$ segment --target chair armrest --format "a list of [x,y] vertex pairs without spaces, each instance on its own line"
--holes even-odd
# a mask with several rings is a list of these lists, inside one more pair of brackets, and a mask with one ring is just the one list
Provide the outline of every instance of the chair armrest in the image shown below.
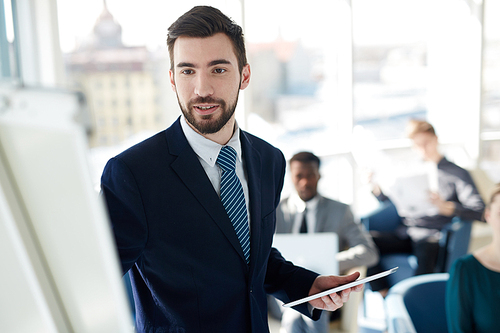
[[403,299],[402,295],[395,293],[390,293],[385,299],[385,306],[387,318],[388,333],[416,333],[416,330],[409,315],[405,305]]
[[[391,288],[385,300],[385,307],[388,323],[388,333],[416,333],[416,329],[415,325],[419,327],[419,332],[426,332],[433,327],[433,331],[444,332],[445,330],[442,326],[447,326],[444,320],[445,316],[444,302],[446,281],[450,278],[448,273],[441,274],[427,274],[412,277],[400,282]],[[410,313],[414,316],[415,323],[414,325]]]

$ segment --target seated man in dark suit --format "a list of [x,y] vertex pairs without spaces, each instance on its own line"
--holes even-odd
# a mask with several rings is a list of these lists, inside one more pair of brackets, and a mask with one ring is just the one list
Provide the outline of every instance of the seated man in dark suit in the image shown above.
[[[217,9],[201,5],[187,12],[169,27],[167,42],[171,63],[170,78],[172,88],[177,96],[182,115],[172,126],[116,156],[107,163],[102,176],[101,186],[109,211],[123,272],[130,272],[136,310],[136,328],[138,332],[268,332],[266,294],[272,293],[285,302],[291,301],[356,280],[359,272],[346,277],[322,276],[286,261],[277,250],[271,247],[275,226],[275,210],[279,202],[285,171],[285,162],[281,152],[262,140],[240,129],[235,120],[235,112],[239,91],[249,86],[250,68],[246,60],[242,29]],[[336,310],[348,299],[351,291],[360,291],[358,286],[296,306],[296,310],[315,319],[319,318],[322,309]]]
[[[485,205],[468,171],[447,160],[438,150],[438,138],[432,125],[425,121],[417,120],[411,120],[408,125],[407,130],[408,137],[413,141],[414,148],[423,160],[434,163],[437,169],[438,191],[429,195],[430,202],[436,207],[437,214],[417,217],[402,216],[402,225],[393,232],[370,231],[381,255],[389,253],[413,253],[417,258],[418,266],[416,275],[434,273],[438,255],[440,230],[449,223],[455,215],[467,220],[482,220],[482,216]],[[384,278],[370,282],[373,291],[379,291],[385,296],[389,287]],[[374,183],[373,194],[381,201],[391,200],[382,191],[378,185]],[[382,270],[378,265],[368,270],[369,275],[377,273]]]
[[[291,196],[283,199],[280,203],[277,210],[277,221],[276,233],[311,233],[333,232],[338,235],[339,243],[339,251],[336,256],[340,272],[344,273],[352,268],[362,266],[370,267],[378,263],[378,251],[371,237],[361,224],[355,221],[350,207],[346,204],[325,197],[319,194],[317,189],[320,178],[320,159],[311,152],[301,152],[294,155],[289,162],[291,179],[294,185],[295,191]],[[314,322],[299,313],[285,308],[282,319],[282,327],[285,332],[309,332],[313,333],[328,332],[329,318],[328,313],[324,312],[319,320]]]

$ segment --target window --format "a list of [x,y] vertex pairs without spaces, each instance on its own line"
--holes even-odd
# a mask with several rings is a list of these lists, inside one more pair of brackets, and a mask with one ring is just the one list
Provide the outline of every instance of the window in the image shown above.
[[500,150],[500,26],[497,14],[500,12],[500,0],[489,0],[485,1],[484,22],[483,71],[483,96],[481,118],[481,166],[488,174],[491,179],[496,183],[500,183],[500,175],[497,173],[500,168],[500,156],[498,153]]
[[[481,21],[476,14],[481,2],[447,0],[436,2],[429,0],[311,0],[306,3],[271,0],[234,1],[230,0],[212,0],[208,4],[219,8],[244,27],[248,59],[252,69],[251,84],[240,96],[236,113],[239,126],[279,147],[288,158],[299,150],[310,150],[327,160],[335,161],[329,169],[352,167],[343,180],[341,174],[334,174],[330,182],[345,187],[330,195],[338,198],[343,193],[351,193],[345,201],[357,201],[350,188],[358,177],[357,168],[371,160],[367,156],[388,156],[405,159],[411,149],[403,131],[408,118],[427,118],[436,128],[447,153],[466,168],[482,159],[495,164],[498,158],[493,152],[500,137],[499,102],[499,29],[495,14],[499,12],[499,0],[485,0],[483,75],[483,102],[478,89],[481,63],[480,34]],[[162,10],[163,2],[146,1],[141,12],[119,0],[98,1],[87,4],[58,0],[60,39],[66,62],[78,62],[87,54],[92,65],[75,78],[82,81],[93,75],[99,75],[103,85],[94,92],[110,101],[95,111],[112,125],[118,100],[123,101],[126,112],[141,112],[132,130],[124,131],[120,126],[131,128],[132,121],[123,121],[109,133],[94,132],[94,136],[107,135],[106,141],[93,138],[92,145],[113,144],[116,138],[133,140],[139,130],[154,131],[167,127],[180,113],[175,94],[170,90],[168,53],[165,44],[165,30],[158,29],[156,22],[172,22],[199,1],[190,0],[168,5],[168,10]],[[104,38],[96,27],[102,23],[114,29]],[[71,19],[83,13],[80,29]],[[447,126],[447,119],[459,121],[458,127]],[[143,122],[141,116],[155,121]]]
[[427,118],[427,35],[426,26],[421,23],[428,21],[428,9],[426,1],[405,1],[383,0],[377,1],[357,0],[353,2],[353,50],[354,124],[364,129],[374,140],[404,139],[404,128],[407,121],[411,118]]
[[19,63],[14,29],[15,21],[12,14],[11,0],[0,0],[0,81],[15,83],[15,82],[19,81],[19,68],[18,63]]

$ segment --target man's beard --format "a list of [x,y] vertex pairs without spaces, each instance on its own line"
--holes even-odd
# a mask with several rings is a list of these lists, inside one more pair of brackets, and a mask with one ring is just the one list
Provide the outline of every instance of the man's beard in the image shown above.
[[[180,102],[178,94],[177,96],[178,102],[182,112],[188,123],[192,125],[200,134],[211,134],[219,132],[226,124],[233,115],[234,114],[238,99],[238,93],[234,103],[228,106],[224,100],[220,99],[216,99],[209,97],[200,97],[188,102],[187,108]],[[221,110],[219,118],[212,114],[201,116],[202,120],[196,120],[194,114],[193,105],[198,104],[205,104],[218,104]]]

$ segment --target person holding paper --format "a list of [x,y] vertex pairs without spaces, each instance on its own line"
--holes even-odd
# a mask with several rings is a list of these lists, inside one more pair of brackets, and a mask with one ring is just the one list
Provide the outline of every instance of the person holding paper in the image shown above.
[[[465,220],[482,220],[482,215],[485,205],[469,172],[446,159],[439,151],[438,138],[432,125],[426,121],[420,120],[412,120],[408,123],[407,130],[408,137],[412,140],[414,149],[425,161],[435,163],[437,170],[438,190],[429,194],[429,200],[436,208],[436,213],[428,216],[402,216],[402,225],[394,232],[385,232],[369,231],[373,238],[381,254],[406,252],[412,253],[417,257],[418,265],[416,275],[434,272],[438,255],[440,230],[451,221],[455,215]],[[385,294],[388,288],[385,278],[371,283],[372,289]],[[377,184],[374,184],[373,193],[380,201],[390,201]],[[382,269],[378,265],[368,270],[368,275],[380,272]]]
[[[170,74],[171,86],[177,96],[182,115],[169,128],[134,146],[108,161],[101,179],[101,189],[107,204],[123,272],[130,273],[136,308],[136,331],[140,332],[268,332],[266,293],[272,293],[286,303],[357,280],[359,272],[344,277],[322,276],[286,261],[277,250],[271,247],[275,226],[275,213],[282,189],[286,164],[281,151],[238,127],[234,114],[239,92],[249,86],[251,70],[246,58],[242,28],[217,9],[207,6],[196,6],[177,19],[169,28],[167,42],[171,64]],[[351,291],[360,291],[361,287],[354,287],[298,305],[295,309],[314,319],[318,319],[322,309],[335,310],[348,300]]]
[[486,221],[491,227],[493,235],[493,242],[455,261],[451,269],[446,291],[446,308],[448,328],[450,333],[465,333],[469,332],[486,333],[499,331],[498,318],[500,311],[500,183],[492,194],[488,205],[485,210],[484,216]]
[[[339,251],[336,256],[340,272],[344,273],[353,267],[364,266],[370,267],[378,263],[378,251],[371,237],[361,224],[356,222],[349,206],[345,204],[325,197],[319,194],[317,189],[320,178],[320,159],[311,152],[299,152],[292,157],[289,162],[291,179],[294,185],[295,191],[291,196],[282,200],[277,208],[277,222],[276,233],[311,233],[333,232],[338,235],[339,243]],[[328,332],[330,315],[325,311],[319,321],[313,321],[297,312],[290,309],[283,309],[281,327],[284,332]]]

